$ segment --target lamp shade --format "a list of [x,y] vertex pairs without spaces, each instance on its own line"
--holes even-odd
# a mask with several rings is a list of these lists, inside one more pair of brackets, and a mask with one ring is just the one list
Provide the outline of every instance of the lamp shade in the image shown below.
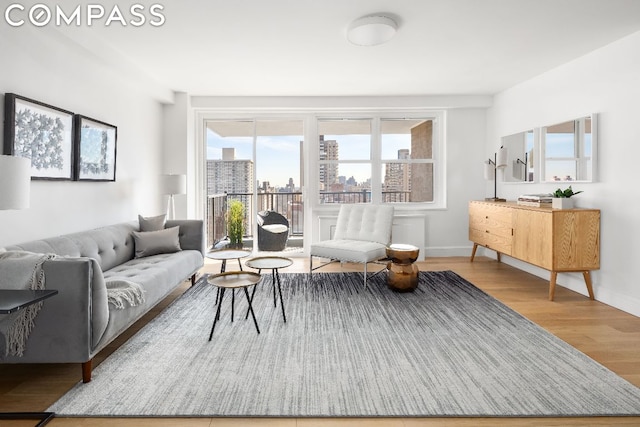
[[508,159],[508,151],[505,147],[501,147],[498,152],[497,154],[496,167],[499,168],[503,168],[507,166]]
[[384,16],[367,16],[353,21],[349,26],[347,32],[347,38],[352,44],[360,46],[375,46],[387,42],[395,35],[397,28],[396,22],[391,18]]
[[494,174],[495,168],[492,162],[488,160],[484,162],[484,179],[487,180],[494,180]]
[[161,185],[161,189],[163,194],[175,195],[176,194],[186,194],[186,175],[180,174],[169,174],[162,176]]
[[31,159],[5,155],[0,155],[0,210],[17,209],[24,209],[29,207],[30,197],[31,165]]

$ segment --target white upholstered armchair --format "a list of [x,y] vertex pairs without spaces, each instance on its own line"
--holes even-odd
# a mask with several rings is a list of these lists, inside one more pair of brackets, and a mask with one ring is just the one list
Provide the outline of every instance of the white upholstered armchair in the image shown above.
[[364,286],[367,287],[367,263],[386,258],[386,247],[391,243],[391,234],[394,211],[393,206],[387,205],[357,204],[343,204],[340,208],[334,234],[332,239],[311,244],[310,255],[310,278],[313,271],[327,264],[326,263],[313,268],[313,257],[321,257],[332,261],[364,263]]

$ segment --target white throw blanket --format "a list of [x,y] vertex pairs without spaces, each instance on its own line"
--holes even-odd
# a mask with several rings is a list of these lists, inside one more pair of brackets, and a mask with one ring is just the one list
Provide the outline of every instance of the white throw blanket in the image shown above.
[[132,306],[136,306],[141,304],[145,301],[143,288],[140,284],[125,280],[114,279],[110,280],[106,280],[108,303],[112,305],[117,309],[125,309],[125,302]]
[[[0,253],[0,289],[26,289],[39,290],[45,288],[45,277],[42,265],[45,261],[55,258],[55,254],[39,254],[21,251],[5,251]],[[4,355],[23,356],[27,339],[34,326],[35,319],[43,304],[40,302],[29,306],[25,309],[9,315],[0,315],[0,332],[5,338],[5,348]]]

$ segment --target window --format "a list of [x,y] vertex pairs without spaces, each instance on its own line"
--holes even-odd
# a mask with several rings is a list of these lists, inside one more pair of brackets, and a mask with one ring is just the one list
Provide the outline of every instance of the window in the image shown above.
[[433,143],[433,120],[425,119],[381,119],[382,174],[383,178],[382,195],[382,202],[434,202]]
[[439,138],[437,130],[437,116],[412,118],[375,117],[365,118],[318,119],[318,164],[319,204],[376,202],[389,203],[431,203],[436,202],[437,195],[443,193],[443,189],[438,190],[438,184],[442,189],[444,180],[436,174],[436,156]]
[[318,131],[319,135],[318,144],[319,166],[318,175],[320,203],[348,203],[371,202],[371,119],[348,119],[346,120],[319,120],[318,125]]

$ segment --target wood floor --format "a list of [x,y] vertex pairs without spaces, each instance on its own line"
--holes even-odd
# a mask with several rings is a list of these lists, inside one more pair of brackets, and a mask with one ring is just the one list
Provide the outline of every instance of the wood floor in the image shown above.
[[[421,270],[452,270],[488,293],[634,384],[640,387],[640,318],[636,317],[560,287],[556,291],[555,302],[548,301],[548,281],[487,258],[479,257],[472,263],[465,257],[431,258],[418,264]],[[52,426],[96,427],[107,426],[175,426],[198,427],[237,426],[276,427],[331,427],[335,426],[360,427],[495,426],[593,426],[626,425],[640,426],[640,417],[546,418],[275,418],[56,418],[47,425]],[[81,380],[79,365],[0,365],[0,412],[32,412],[45,410],[77,382]],[[98,364],[189,286],[187,282],[110,346],[97,356],[93,363]],[[294,264],[285,272],[307,272],[308,259],[296,258]],[[0,420],[0,426],[34,426],[35,421],[12,421]],[[217,273],[220,266],[217,262],[208,259],[203,272]],[[327,267],[323,271],[340,270],[339,264]],[[346,265],[342,268],[357,270],[358,266]]]

